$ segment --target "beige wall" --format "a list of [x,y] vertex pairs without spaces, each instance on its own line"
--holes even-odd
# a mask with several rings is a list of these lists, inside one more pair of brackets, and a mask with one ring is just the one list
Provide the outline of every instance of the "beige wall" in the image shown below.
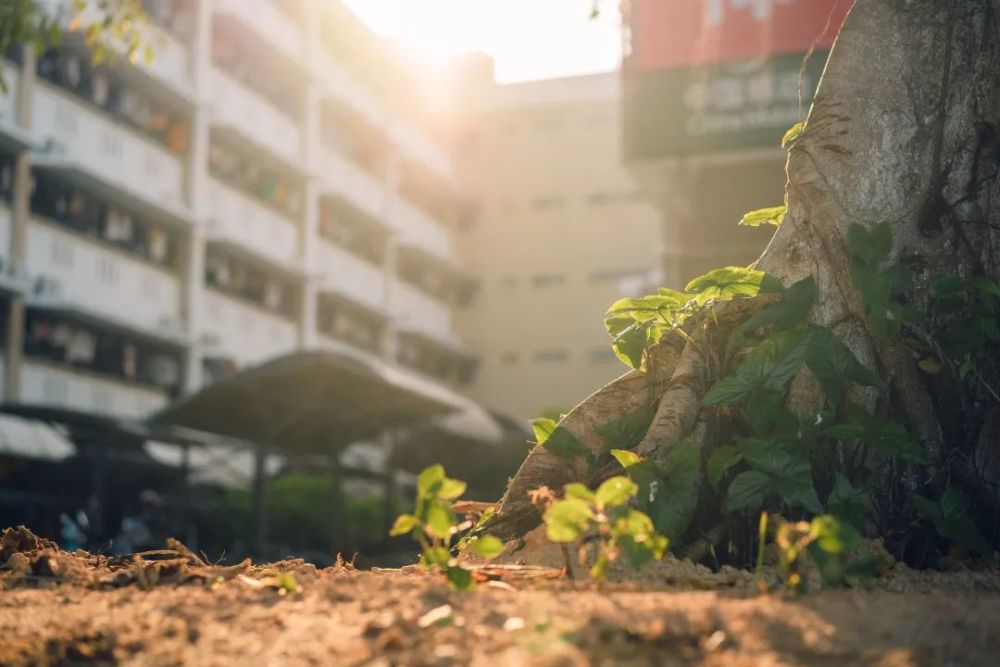
[[488,405],[526,419],[551,406],[571,407],[608,381],[628,370],[612,356],[603,323],[604,310],[619,297],[644,291],[661,280],[663,255],[659,217],[654,206],[644,200],[621,163],[616,73],[547,82],[491,87],[477,100],[478,110],[468,119],[455,170],[467,177],[472,198],[480,204],[480,215],[456,236],[459,249],[472,272],[481,279],[481,290],[474,304],[459,315],[458,330],[482,359],[473,394]]

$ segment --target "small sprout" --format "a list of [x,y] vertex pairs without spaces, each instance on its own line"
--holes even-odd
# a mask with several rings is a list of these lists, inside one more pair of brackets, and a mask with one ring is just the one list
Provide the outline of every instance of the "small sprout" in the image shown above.
[[298,593],[300,589],[294,576],[289,573],[278,573],[275,578],[279,589],[279,595],[284,595]]
[[[452,554],[452,541],[456,534],[472,527],[471,521],[459,522],[451,504],[466,491],[465,482],[447,477],[444,468],[439,464],[424,469],[418,477],[416,502],[413,514],[404,514],[397,517],[390,531],[390,536],[411,535],[421,548],[420,562],[425,569],[438,571],[444,574],[453,588],[457,590],[470,590],[474,584],[471,571],[459,564]],[[495,537],[488,535],[480,535],[459,543],[458,548],[487,559],[495,558],[502,552],[503,543]]]
[[619,476],[605,481],[595,492],[578,483],[566,485],[563,499],[552,503],[543,514],[548,540],[563,544],[579,540],[589,533],[594,533],[598,538],[596,559],[590,571],[591,576],[596,579],[606,578],[609,565],[622,556],[633,567],[639,567],[652,560],[662,558],[668,543],[665,537],[657,533],[649,516],[628,506],[638,491],[638,486],[627,477]]

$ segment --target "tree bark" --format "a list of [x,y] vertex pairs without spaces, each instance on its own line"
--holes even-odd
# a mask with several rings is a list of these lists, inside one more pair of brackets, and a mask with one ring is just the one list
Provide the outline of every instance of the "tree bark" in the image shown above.
[[[929,465],[904,471],[901,483],[905,489],[927,491],[958,483],[994,513],[1000,505],[1000,356],[994,344],[976,356],[972,389],[965,388],[953,363],[942,353],[943,370],[934,376],[922,372],[901,336],[878,336],[851,281],[847,231],[853,222],[869,227],[888,222],[894,235],[891,260],[913,266],[914,286],[906,298],[911,307],[928,314],[931,284],[945,276],[982,276],[1000,280],[1000,0],[858,0],[837,39],[802,134],[790,149],[787,164],[787,215],[756,265],[788,285],[811,274],[817,282],[818,297],[809,321],[832,329],[864,365],[885,381],[880,388],[852,389],[852,399],[874,413],[900,420],[924,448]],[[593,427],[640,409],[656,409],[654,422],[636,451],[661,462],[672,445],[692,434],[707,452],[731,431],[722,412],[702,410],[699,401],[720,373],[719,359],[727,337],[721,334],[685,343],[671,336],[651,351],[648,372],[633,371],[598,391],[567,415],[561,424],[595,452],[602,444]],[[527,498],[527,491],[544,484],[557,489],[565,482],[587,478],[585,471],[536,446],[510,484],[489,530],[505,539],[521,535],[541,520]],[[793,382],[786,403],[793,413],[803,416],[822,408],[824,394],[806,369]],[[745,321],[754,305],[732,301],[715,308],[721,323]],[[903,333],[941,351],[943,347],[931,323],[906,325]]]

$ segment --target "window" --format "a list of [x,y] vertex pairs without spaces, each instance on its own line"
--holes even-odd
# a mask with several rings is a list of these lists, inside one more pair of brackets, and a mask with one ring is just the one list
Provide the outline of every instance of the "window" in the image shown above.
[[561,207],[566,203],[565,198],[556,196],[549,196],[545,197],[539,197],[532,200],[530,205],[536,210],[550,210]]
[[534,360],[539,363],[562,363],[567,361],[569,356],[565,350],[557,350],[541,350],[534,353]]
[[588,195],[587,202],[589,206],[601,206],[636,202],[641,200],[641,194],[637,191],[621,191],[617,192],[599,192]]
[[602,346],[602,347],[592,349],[589,356],[592,364],[597,365],[601,365],[614,362],[617,358],[610,346]]
[[536,287],[550,287],[564,284],[566,280],[566,276],[563,274],[539,274],[532,277],[532,284]]

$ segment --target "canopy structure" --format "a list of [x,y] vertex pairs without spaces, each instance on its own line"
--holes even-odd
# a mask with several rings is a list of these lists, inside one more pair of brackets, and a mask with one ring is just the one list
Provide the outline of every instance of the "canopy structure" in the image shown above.
[[[147,424],[72,409],[30,404],[10,403],[0,405],[0,454],[61,464],[77,458],[90,472],[81,477],[77,468],[65,470],[93,501],[91,521],[95,544],[106,538],[104,515],[108,507],[109,486],[121,486],[122,480],[128,479],[133,485],[141,485],[151,477],[158,479],[166,474],[181,481],[183,494],[181,510],[186,522],[189,509],[187,488],[191,470],[191,453],[212,445],[217,437],[170,425]],[[161,452],[170,449],[174,452],[168,462],[150,454],[145,445],[154,441],[158,443]]]
[[0,455],[29,459],[49,461],[62,461],[76,454],[76,448],[65,432],[55,426],[34,420],[12,415],[0,415]]
[[[224,379],[172,404],[149,418],[151,424],[173,424],[255,443],[253,498],[254,544],[259,555],[263,553],[267,543],[265,498],[269,456],[302,456],[323,455],[339,487],[341,473],[340,452],[351,443],[376,436],[387,429],[411,425],[465,410],[469,402],[448,389],[413,373],[389,366],[375,359],[334,351],[310,351],[294,353],[274,359]],[[340,497],[334,499],[335,505],[341,505]]]

